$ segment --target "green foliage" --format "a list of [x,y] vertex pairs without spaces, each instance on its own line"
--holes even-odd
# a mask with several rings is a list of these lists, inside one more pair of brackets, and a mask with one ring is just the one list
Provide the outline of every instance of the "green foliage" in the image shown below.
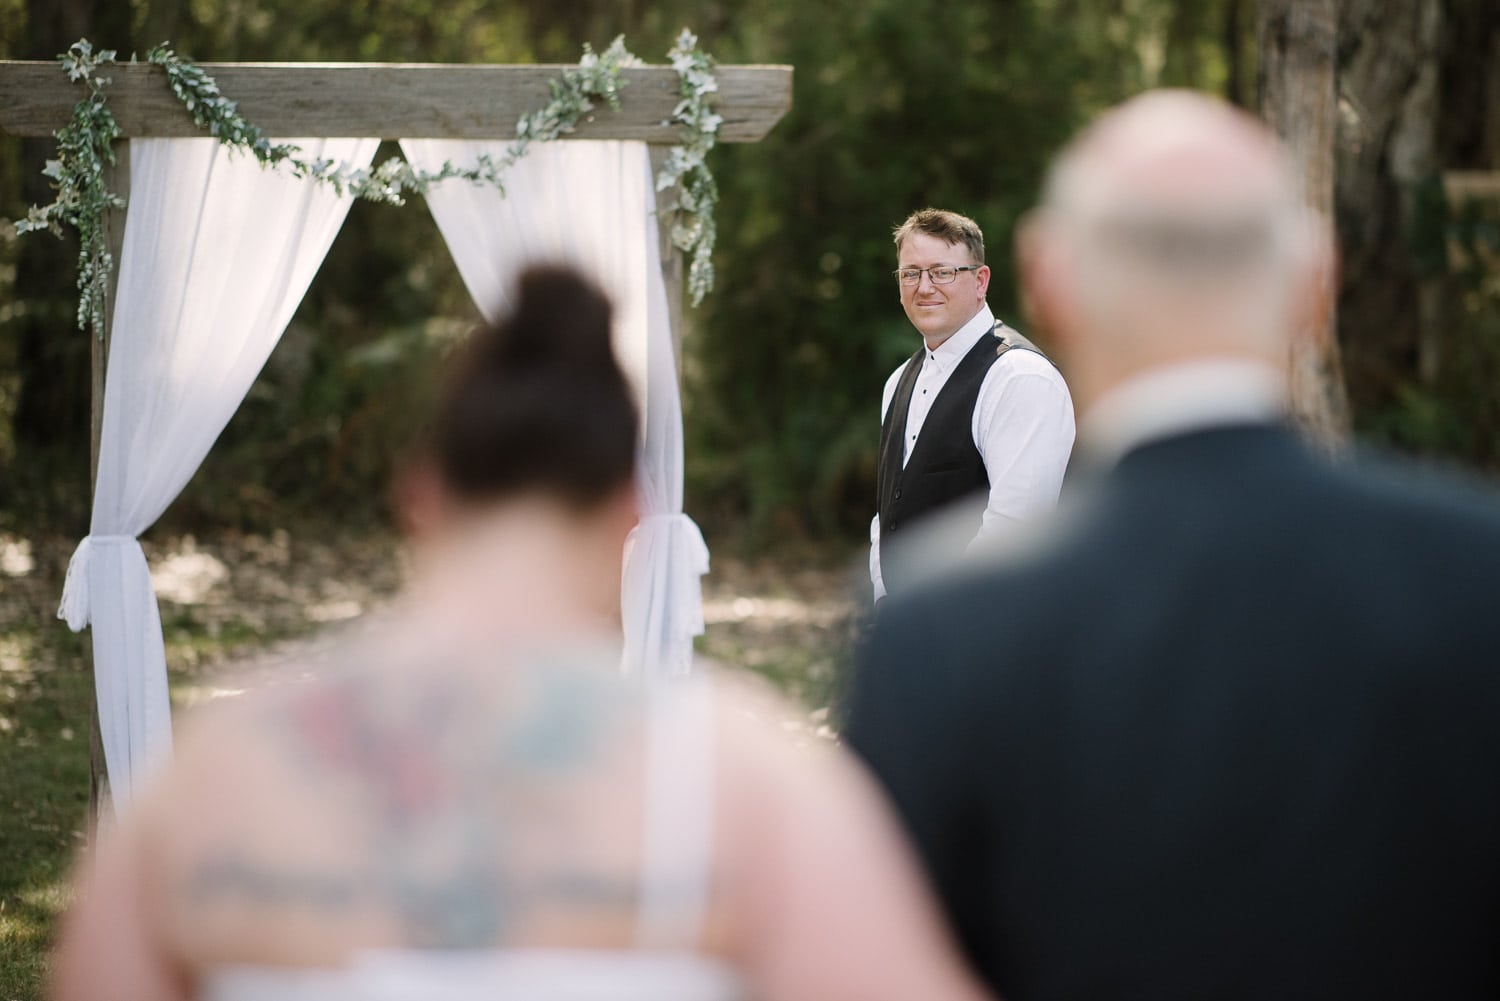
[[1445,324],[1436,371],[1427,380],[1409,376],[1396,385],[1391,403],[1360,416],[1359,430],[1374,439],[1415,454],[1447,457],[1484,470],[1500,471],[1500,339],[1500,203],[1472,201],[1453,211],[1443,199],[1441,187],[1434,182],[1421,192],[1411,251],[1415,267],[1429,279],[1437,275],[1447,293],[1449,322]]
[[683,28],[668,58],[679,77],[679,99],[671,118],[684,126],[684,141],[670,150],[663,168],[656,179],[656,190],[663,191],[680,184],[678,199],[672,208],[671,239],[674,246],[689,255],[688,290],[695,307],[713,287],[714,275],[712,257],[717,238],[715,209],[719,194],[716,182],[707,164],[707,157],[714,147],[723,118],[711,108],[710,98],[718,90],[710,58],[698,48],[696,35]]
[[[1038,192],[1046,163],[1075,128],[1104,106],[1156,83],[1205,86],[1244,99],[1253,76],[1251,0],[1111,0],[1016,0],[1007,4],[761,0],[706,5],[679,0],[402,0],[331,5],[282,0],[133,0],[125,53],[170,39],[200,60],[572,61],[584,41],[601,47],[623,32],[638,52],[666,51],[687,22],[722,62],[785,62],[796,67],[794,107],[764,142],[702,152],[718,178],[717,244],[712,259],[693,253],[694,274],[714,267],[718,291],[687,317],[684,363],[689,509],[725,536],[761,543],[792,531],[854,541],[863,533],[872,505],[880,385],[917,344],[888,275],[893,256],[889,229],[913,209],[931,203],[975,216],[987,233],[993,308],[1029,334],[1013,282],[1012,229]],[[206,524],[292,521],[308,510],[382,511],[393,443],[403,440],[420,394],[411,384],[474,319],[474,309],[424,211],[357,204],[280,349],[171,516]],[[1488,301],[1482,293],[1454,315],[1455,333],[1444,380],[1474,379],[1467,389],[1452,381],[1405,390],[1427,402],[1362,419],[1394,439],[1481,453],[1484,364],[1458,365],[1464,351],[1485,352]],[[49,317],[56,307],[6,291],[15,246],[0,239],[0,458],[44,468],[4,426],[25,394],[63,382],[5,341],[20,317]],[[17,20],[44,0],[0,0],[0,38],[24,37]],[[0,140],[0,185],[8,207],[17,203],[15,142]],[[101,0],[69,0],[117,32],[120,9]],[[684,207],[696,200],[691,170],[682,180]],[[1448,393],[1469,393],[1474,404],[1453,410]],[[76,454],[58,468],[88,467]]]
[[[230,149],[251,154],[266,168],[288,168],[294,176],[332,185],[336,193],[401,206],[408,194],[426,194],[432,185],[450,178],[489,184],[503,191],[503,175],[524,155],[532,142],[552,141],[571,133],[599,99],[618,112],[623,68],[641,65],[619,35],[601,55],[585,43],[582,59],[551,82],[548,103],[519,117],[515,138],[498,161],[481,153],[474,168],[460,168],[446,161],[437,172],[413,169],[403,157],[392,156],[371,170],[324,158],[308,161],[294,144],[270,144],[259,127],[245,119],[208,73],[163,43],[149,50],[148,61],[164,70],[170,87],[199,127]],[[83,39],[58,58],[71,80],[86,82],[89,94],[76,105],[69,125],[58,132],[60,159],[48,161],[44,174],[54,180],[58,196],[48,206],[31,208],[16,230],[20,234],[70,224],[81,236],[79,325],[103,337],[105,304],[113,265],[104,230],[105,211],[125,206],[123,198],[107,190],[104,166],[116,162],[111,144],[121,133],[105,101],[104,86],[111,82],[98,71],[115,60],[114,50],[95,50]],[[680,78],[680,100],[670,119],[685,125],[685,143],[672,147],[657,186],[660,191],[680,183],[683,191],[672,211],[671,233],[674,245],[692,255],[688,284],[695,306],[712,287],[712,254],[716,233],[713,214],[718,192],[706,162],[723,119],[708,106],[717,87],[710,59],[698,49],[696,36],[684,28],[668,57]]]
[[105,89],[111,81],[99,71],[115,60],[114,50],[95,51],[86,39],[75,44],[58,60],[71,81],[84,83],[88,92],[75,106],[69,123],[55,133],[58,143],[58,159],[47,161],[43,174],[52,180],[57,192],[56,200],[44,207],[32,207],[25,218],[16,224],[17,234],[47,230],[59,235],[62,223],[77,231],[80,243],[77,284],[80,294],[77,324],[103,337],[105,300],[113,264],[104,225],[105,211],[124,207],[124,200],[108,190],[106,167],[116,164],[112,143],[121,133],[107,105]]
[[641,64],[624,46],[623,37],[617,37],[603,54],[596,54],[586,42],[579,66],[567,68],[549,84],[550,98],[546,105],[519,117],[515,137],[499,161],[481,153],[476,168],[460,168],[446,161],[437,173],[414,170],[403,158],[391,156],[371,171],[328,159],[304,160],[295,144],[270,144],[259,128],[239,115],[236,103],[221,93],[215,81],[200,67],[180,57],[166,44],[152,48],[149,61],[165,70],[171,87],[198,125],[225,145],[249,153],[267,167],[287,166],[295,176],[329,184],[340,194],[395,205],[404,205],[407,194],[425,194],[433,184],[450,178],[490,184],[503,191],[503,175],[524,155],[531,142],[552,141],[575,130],[577,123],[595,108],[594,100],[602,100],[618,111],[622,69]]
[[389,519],[389,486],[412,440],[442,358],[479,320],[430,215],[419,206],[396,207],[362,200],[355,203],[296,316],[252,388],[190,484],[167,515],[177,529],[204,532],[224,527],[263,531],[332,514],[343,524],[365,524]]
[[690,502],[696,512],[734,523],[746,520],[762,540],[795,528],[826,536],[856,537],[871,516],[880,390],[885,378],[918,344],[888,273],[895,262],[890,230],[911,211],[932,204],[974,216],[986,233],[993,309],[1025,330],[1013,281],[1012,229],[1035,199],[1048,160],[1093,112],[1154,81],[1142,52],[1146,30],[1165,31],[1165,17],[1145,21],[1141,10],[1166,11],[1172,4],[1136,2],[1130,18],[1099,5],[1030,0],[1002,5],[883,0],[825,5],[755,0],[742,7],[734,36],[712,42],[724,61],[788,62],[797,68],[793,109],[764,142],[722,152],[719,289],[688,336],[687,354]]
[[[1170,0],[1126,0],[1105,6],[1066,0],[1023,0],[1007,5],[749,0],[733,9],[674,0],[619,4],[593,0],[390,0],[381,4],[309,5],[286,0],[136,0],[133,44],[171,38],[196,58],[234,60],[522,61],[570,58],[585,40],[598,44],[626,32],[639,51],[666,50],[687,21],[724,62],[789,62],[797,69],[793,109],[765,142],[707,152],[714,112],[703,101],[683,107],[684,154],[667,162],[689,213],[712,196],[712,163],[720,198],[715,220],[700,213],[697,235],[720,239],[711,259],[700,242],[689,258],[695,284],[716,271],[719,291],[688,317],[685,364],[690,509],[727,530],[749,522],[752,540],[786,530],[857,540],[871,511],[880,384],[916,343],[889,278],[891,226],[922,204],[946,205],[976,217],[989,236],[993,307],[1024,329],[1013,284],[1010,233],[1018,216],[1032,203],[1048,158],[1081,121],[1106,104],[1161,78],[1215,84],[1227,76],[1214,36],[1231,0],[1209,0],[1193,18]],[[171,517],[256,525],[330,507],[382,512],[391,451],[419,398],[407,385],[475,315],[426,214],[358,205],[282,345]],[[687,87],[709,97],[704,69],[678,48],[671,54]],[[199,109],[223,110],[225,95],[203,92]],[[695,235],[691,218],[674,236]]]
[[[88,809],[90,716],[92,712],[92,680],[84,664],[87,640],[45,619],[0,614],[0,753],[6,765],[0,771],[0,908],[0,999],[40,998],[47,969],[46,955],[57,917],[67,902],[69,864],[82,845],[79,834]],[[31,669],[38,661],[58,665],[52,670]]]

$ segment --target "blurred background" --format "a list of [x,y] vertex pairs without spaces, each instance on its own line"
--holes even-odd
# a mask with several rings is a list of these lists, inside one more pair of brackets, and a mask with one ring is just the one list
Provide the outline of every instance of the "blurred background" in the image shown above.
[[[661,63],[678,29],[688,25],[718,61],[794,65],[794,107],[762,144],[721,146],[710,161],[720,184],[716,291],[686,318],[683,369],[689,511],[706,530],[715,558],[705,585],[706,654],[769,678],[801,707],[785,726],[813,740],[833,735],[839,674],[857,621],[864,539],[873,504],[881,382],[916,345],[890,278],[892,225],[929,203],[973,215],[986,232],[995,312],[1026,331],[1015,291],[1010,235],[1060,144],[1097,111],[1152,85],[1194,86],[1257,107],[1257,20],[1274,0],[34,0],[0,0],[0,58],[52,59],[81,36],[126,58],[164,40],[195,61],[576,62],[586,41],[601,49],[620,33],[639,57]],[[387,598],[402,576],[386,487],[433,364],[478,318],[424,204],[355,205],[300,310],[247,398],[187,490],[143,539],[159,598],[175,703],[230,696],[258,681],[225,680],[222,664],[311,640],[325,624],[353,619]],[[1336,206],[1343,259],[1337,334],[1352,422],[1359,437],[1493,475],[1500,471],[1500,11],[1496,0],[1338,0]],[[42,170],[54,144],[0,136],[0,999],[39,998],[49,943],[87,816],[92,688],[88,634],[72,635],[53,618],[69,553],[88,527],[89,339],[75,325],[75,241],[41,234],[18,238],[10,221],[51,198]]]
[[[972,214],[987,232],[996,313],[1025,329],[1014,291],[1010,235],[1018,214],[1034,201],[1049,156],[1098,109],[1151,85],[1194,85],[1254,108],[1256,0],[829,0],[691,0],[0,0],[0,57],[50,59],[81,35],[126,57],[164,39],[193,60],[575,62],[585,40],[600,49],[621,32],[635,54],[658,63],[684,24],[720,62],[783,62],[796,66],[794,107],[762,144],[720,147],[712,162],[721,187],[717,290],[687,317],[684,366],[689,510],[718,542],[748,554],[795,539],[858,544],[871,513],[880,384],[915,343],[889,279],[891,225],[928,203]],[[1491,471],[1500,468],[1500,291],[1496,195],[1443,184],[1457,172],[1500,170],[1500,7],[1491,0],[1344,0],[1340,17],[1340,123],[1337,204],[1344,259],[1338,329],[1353,422],[1362,436]],[[358,203],[284,340],[194,482],[168,513],[161,530],[270,529],[337,512],[341,523],[385,520],[392,445],[405,435],[416,377],[477,315],[422,204],[400,208]],[[0,238],[0,531],[45,524],[77,536],[87,522],[88,356],[86,337],[73,326],[73,244],[44,234],[17,239],[7,222]],[[0,138],[0,217],[12,220],[49,196],[40,170],[51,143]]]

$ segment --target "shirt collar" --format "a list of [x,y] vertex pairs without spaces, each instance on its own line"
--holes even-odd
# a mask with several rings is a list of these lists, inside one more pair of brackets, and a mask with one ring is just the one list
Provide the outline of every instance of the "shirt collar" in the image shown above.
[[1163,367],[1126,381],[1098,399],[1079,420],[1079,449],[1093,464],[1110,465],[1138,446],[1154,440],[1210,427],[1249,423],[1270,423],[1285,415],[1287,404],[1286,376],[1268,364],[1242,359],[1221,358]]
[[980,310],[956,332],[935,349],[925,349],[926,360],[933,363],[942,371],[949,370],[967,355],[979,341],[981,337],[993,330],[995,323],[994,315],[987,304],[982,304]]

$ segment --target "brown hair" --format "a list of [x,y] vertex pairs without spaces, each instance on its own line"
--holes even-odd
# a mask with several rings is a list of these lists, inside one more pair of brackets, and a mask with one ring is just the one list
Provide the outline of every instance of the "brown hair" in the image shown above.
[[638,429],[638,411],[610,343],[611,305],[602,291],[570,268],[547,266],[530,268],[521,275],[514,310],[494,324],[477,330],[454,357],[442,383],[424,449],[447,487],[457,498],[483,502],[525,493],[543,492],[578,508],[594,505],[629,483],[633,477]]
[[984,238],[979,226],[971,219],[955,212],[928,207],[914,212],[894,230],[893,237],[898,250],[906,237],[914,233],[920,233],[938,238],[949,244],[963,245],[968,251],[974,264],[985,264]]

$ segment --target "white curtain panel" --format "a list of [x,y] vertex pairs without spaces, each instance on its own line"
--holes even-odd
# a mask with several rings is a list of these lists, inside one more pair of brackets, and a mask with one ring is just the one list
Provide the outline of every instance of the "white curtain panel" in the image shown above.
[[[353,202],[322,185],[263,168],[251,156],[232,154],[212,138],[133,140],[129,147],[131,186],[108,361],[98,472],[89,531],[70,560],[60,614],[76,632],[92,622],[95,677],[103,747],[115,813],[125,810],[144,772],[171,747],[171,731],[166,669],[158,606],[138,536],[154,522],[186,485],[243,398],[285,329]],[[368,165],[378,144],[375,140],[293,139],[307,155]]]
[[[626,672],[650,679],[686,674],[691,669],[693,637],[703,632],[700,576],[708,571],[708,551],[697,525],[682,511],[683,454],[681,405],[665,286],[660,267],[655,190],[647,147],[639,142],[570,140],[532,145],[504,178],[505,192],[457,179],[434,185],[426,200],[472,297],[488,320],[505,310],[517,273],[533,262],[568,263],[594,278],[615,302],[615,351],[642,404],[644,427],[637,471],[642,517],[626,545],[622,603]],[[497,160],[504,156],[505,144],[444,140],[402,140],[402,150],[415,168],[435,171],[446,161],[473,167],[482,152]]]

